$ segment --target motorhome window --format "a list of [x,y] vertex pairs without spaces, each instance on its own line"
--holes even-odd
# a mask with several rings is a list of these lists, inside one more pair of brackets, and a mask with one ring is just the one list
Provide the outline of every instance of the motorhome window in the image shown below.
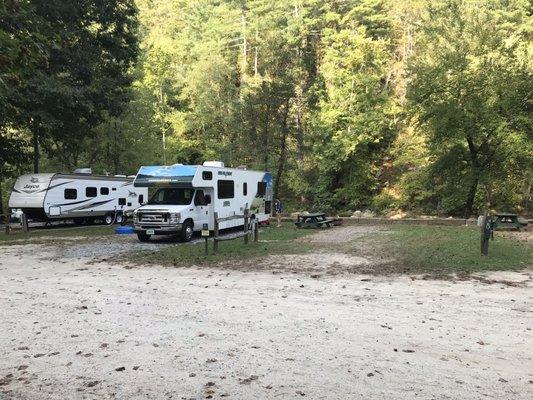
[[138,200],[139,204],[142,204],[144,200],[144,196],[142,194],[138,196]]
[[101,187],[100,190],[100,194],[103,195],[108,195],[109,193],[109,188],[105,187]]
[[112,191],[116,191],[116,188],[112,188]]
[[148,202],[148,204],[157,205],[189,205],[191,204],[194,192],[194,189],[188,188],[159,188],[156,192]]
[[202,174],[202,179],[205,180],[212,180],[212,178],[213,176],[211,171],[203,171]]
[[122,206],[126,205],[126,199],[124,198],[119,198],[118,200],[118,204]]
[[264,196],[266,193],[266,182],[258,182],[257,187],[257,196]]
[[247,182],[243,183],[243,195],[246,196],[247,194],[247,183],[245,183]]
[[69,200],[76,199],[77,199],[77,190],[75,189],[65,189],[64,192],[64,198]]
[[218,180],[217,185],[218,197],[219,199],[223,199],[234,198],[234,181],[232,180]]
[[97,195],[97,188],[95,187],[86,187],[85,193],[86,191],[86,197],[96,197]]
[[195,195],[194,204],[197,206],[203,206],[207,205],[207,200],[206,202],[205,196],[203,190],[197,190]]

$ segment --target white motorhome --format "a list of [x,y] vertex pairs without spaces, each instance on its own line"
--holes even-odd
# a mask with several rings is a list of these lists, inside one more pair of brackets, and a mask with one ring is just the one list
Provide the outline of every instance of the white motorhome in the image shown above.
[[[208,161],[201,165],[189,165],[177,164],[170,166],[149,166],[141,167],[135,179],[134,187],[155,187],[155,192],[147,204],[134,211],[134,229],[140,241],[147,241],[153,235],[180,234],[182,241],[190,241],[195,231],[200,231],[206,223],[209,230],[214,230],[214,212],[221,218],[242,215],[247,208],[251,217],[261,222],[268,221],[271,212],[272,198],[272,176],[270,172],[253,171],[242,168],[226,168],[221,161]],[[243,225],[243,219],[234,219],[221,222],[219,228],[224,229]]]
[[26,214],[29,220],[47,222],[46,221],[71,219],[77,222],[93,222],[100,219],[109,225],[114,222],[121,223],[125,212],[131,212],[148,199],[148,188],[133,188],[133,177],[127,177],[123,175],[112,176],[100,175],[93,175],[90,169],[80,169],[71,174],[53,173],[44,173],[23,175],[18,178],[11,193],[9,201],[9,207],[11,211],[20,210]]

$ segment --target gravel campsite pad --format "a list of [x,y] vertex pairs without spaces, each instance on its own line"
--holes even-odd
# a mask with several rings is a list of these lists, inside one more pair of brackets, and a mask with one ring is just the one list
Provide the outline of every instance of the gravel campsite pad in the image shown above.
[[[365,256],[320,250],[306,254],[276,255],[254,261],[264,265],[247,271],[213,267],[176,268],[115,262],[112,255],[143,249],[149,250],[177,244],[167,241],[140,244],[131,236],[112,236],[49,244],[35,243],[0,246],[0,307],[3,316],[0,331],[0,398],[4,399],[194,399],[217,398],[254,399],[300,398],[319,399],[361,398],[450,399],[529,399],[533,396],[532,351],[533,280],[531,270],[485,274],[482,280],[433,280],[394,275],[382,276],[340,273],[343,269],[367,266],[373,259]],[[383,228],[345,227],[336,232],[338,238],[372,234]],[[325,239],[331,232],[323,231],[297,240],[309,243]],[[298,270],[297,265],[312,265]]]

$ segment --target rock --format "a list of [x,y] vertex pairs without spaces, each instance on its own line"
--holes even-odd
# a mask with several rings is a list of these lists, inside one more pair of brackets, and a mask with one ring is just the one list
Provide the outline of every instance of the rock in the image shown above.
[[356,210],[352,215],[353,218],[361,218],[362,214],[363,213],[359,210]]
[[90,382],[89,382],[85,385],[88,387],[92,387],[96,386],[99,382],[100,381],[92,381]]
[[189,373],[189,377],[194,377],[197,375],[194,373]]
[[415,351],[411,349],[403,349],[402,352],[407,353],[414,353]]
[[137,370],[141,367],[139,366],[133,366],[133,368],[132,369],[136,371]]
[[241,384],[248,385],[253,381],[258,379],[258,376],[256,375],[251,375],[250,377],[246,378],[243,379],[239,378],[239,383]]
[[28,365],[21,365],[16,369],[20,371],[22,370],[26,370],[28,367]]
[[124,371],[125,369],[125,367],[121,366],[123,367],[119,367],[115,369],[115,371],[120,372]]

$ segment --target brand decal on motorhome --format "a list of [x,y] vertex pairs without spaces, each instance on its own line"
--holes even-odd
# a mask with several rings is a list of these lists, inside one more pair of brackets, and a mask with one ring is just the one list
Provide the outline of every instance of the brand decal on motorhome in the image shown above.
[[231,171],[218,171],[218,175],[228,176],[232,176],[233,172]]

